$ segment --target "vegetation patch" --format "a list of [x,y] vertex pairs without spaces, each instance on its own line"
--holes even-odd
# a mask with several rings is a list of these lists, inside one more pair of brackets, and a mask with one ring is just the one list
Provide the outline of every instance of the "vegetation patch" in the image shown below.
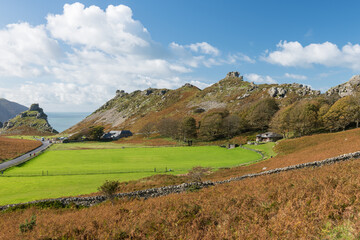
[[4,137],[0,137],[0,162],[20,156],[27,152],[28,152],[40,146],[41,146],[41,142],[32,140],[22,139],[17,139]]
[[4,176],[0,178],[0,184],[5,187],[0,188],[0,204],[15,203],[34,200],[45,198],[54,198],[64,196],[84,194],[88,194],[96,191],[100,184],[106,180],[111,180],[128,181],[163,173],[175,175],[187,173],[193,166],[211,167],[215,168],[235,166],[240,164],[258,160],[262,156],[252,151],[239,148],[233,149],[227,149],[214,146],[206,147],[174,147],[107,149],[48,151],[20,167],[14,167],[4,172]]

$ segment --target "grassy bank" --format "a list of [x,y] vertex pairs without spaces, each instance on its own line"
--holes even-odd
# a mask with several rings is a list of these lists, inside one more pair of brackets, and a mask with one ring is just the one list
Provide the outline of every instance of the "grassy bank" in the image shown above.
[[206,147],[179,147],[145,148],[103,149],[48,151],[27,163],[19,167],[14,167],[6,171],[0,179],[0,183],[3,187],[0,190],[0,204],[14,203],[44,198],[56,197],[91,193],[97,191],[98,186],[102,184],[106,179],[116,179],[122,181],[138,179],[171,170],[170,174],[181,174],[185,173],[194,166],[199,166],[217,168],[235,166],[240,164],[258,160],[262,156],[252,151],[239,148],[229,150],[224,148],[212,146]]

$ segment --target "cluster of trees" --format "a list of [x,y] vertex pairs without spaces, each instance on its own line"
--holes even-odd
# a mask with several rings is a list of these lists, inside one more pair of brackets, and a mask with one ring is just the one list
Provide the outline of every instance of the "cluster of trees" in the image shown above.
[[197,137],[197,127],[196,120],[192,117],[186,117],[181,120],[176,120],[171,118],[167,118],[163,119],[157,124],[151,123],[146,123],[140,131],[144,136],[149,137],[153,132],[157,131],[163,136],[186,141],[196,139]]
[[71,141],[91,140],[94,141],[100,140],[101,137],[104,133],[104,127],[102,126],[92,126],[88,128],[85,128],[79,132],[75,134],[70,136],[69,139]]
[[360,118],[360,95],[353,95],[337,99],[324,96],[312,99],[305,99],[298,101],[288,102],[280,107],[277,101],[273,98],[264,98],[248,106],[244,106],[242,110],[236,113],[231,114],[225,109],[218,109],[208,113],[198,122],[192,117],[186,117],[181,120],[169,118],[161,119],[158,124],[150,123],[146,124],[141,131],[147,138],[152,133],[156,131],[164,136],[186,141],[198,138],[202,140],[210,141],[218,139],[229,139],[244,132],[253,132],[270,130],[283,134],[285,138],[291,134],[298,136],[306,135],[317,132],[343,130],[351,124],[359,126]]
[[298,102],[292,104],[279,110],[272,119],[270,125],[272,129],[281,133],[286,137],[288,136],[290,132],[294,133],[295,135],[300,136],[316,132],[329,131],[345,130],[346,127],[354,123],[359,128],[360,116],[360,96],[354,95],[341,98],[334,103],[332,103],[332,99],[328,99],[323,97],[311,100],[305,100]]
[[203,140],[214,140],[222,138],[230,139],[239,133],[242,125],[244,122],[239,116],[235,114],[231,114],[226,110],[217,110],[219,111],[212,112],[204,116],[204,117],[199,123],[192,117],[186,117],[180,120],[169,118],[165,118],[160,120],[158,124],[150,123],[146,123],[140,131],[144,136],[148,137],[155,132],[159,132],[163,136],[185,141],[190,141],[199,138]]

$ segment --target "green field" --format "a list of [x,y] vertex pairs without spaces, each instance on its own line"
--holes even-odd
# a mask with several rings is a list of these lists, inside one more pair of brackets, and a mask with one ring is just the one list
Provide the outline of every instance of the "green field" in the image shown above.
[[273,149],[275,145],[275,142],[269,142],[269,143],[257,145],[245,145],[245,147],[260,151],[261,152],[265,155],[264,156],[266,159],[271,157],[272,156],[276,156],[276,154]]
[[106,149],[74,150],[54,150],[59,148],[54,147],[40,156],[21,166],[12,168],[6,171],[0,179],[0,205],[35,200],[37,199],[86,194],[97,191],[97,188],[106,180],[116,179],[122,181],[127,181],[149,176],[172,169],[171,174],[180,174],[185,173],[194,166],[212,167],[214,168],[234,166],[258,160],[260,155],[252,151],[239,148],[229,150],[214,146],[206,146],[204,147],[173,147]]

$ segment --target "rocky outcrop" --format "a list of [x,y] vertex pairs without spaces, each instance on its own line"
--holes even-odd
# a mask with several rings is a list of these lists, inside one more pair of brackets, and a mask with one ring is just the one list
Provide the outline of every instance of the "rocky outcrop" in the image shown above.
[[271,87],[268,91],[269,96],[271,97],[275,97],[282,98],[286,97],[288,93],[294,92],[296,94],[300,96],[316,96],[321,94],[320,91],[316,90],[313,90],[308,86],[302,84],[294,83],[292,84],[282,84],[278,86]]
[[240,77],[240,73],[236,71],[232,72],[228,72],[226,76],[226,78],[235,77],[235,78],[239,78]]
[[31,105],[28,111],[36,111],[40,112],[41,111],[42,113],[43,109],[41,108],[40,108],[38,103],[35,103]]
[[360,85],[360,75],[354,75],[348,82],[341,84],[335,87],[329,89],[326,93],[326,95],[331,96],[336,95],[340,97],[343,97],[354,94],[354,93],[359,91]]
[[40,108],[38,103],[34,103],[36,104],[32,104],[28,110],[23,112],[19,114],[14,118],[8,121],[3,125],[2,132],[7,134],[11,134],[11,132],[17,131],[17,133],[22,131],[24,130],[19,130],[19,127],[23,127],[21,128],[26,130],[23,131],[31,130],[32,129],[41,132],[58,133],[56,130],[51,127],[47,119],[47,115],[44,112],[42,108]]
[[271,87],[268,91],[269,95],[272,97],[277,97],[284,98],[286,96],[287,90],[285,88],[277,87]]

